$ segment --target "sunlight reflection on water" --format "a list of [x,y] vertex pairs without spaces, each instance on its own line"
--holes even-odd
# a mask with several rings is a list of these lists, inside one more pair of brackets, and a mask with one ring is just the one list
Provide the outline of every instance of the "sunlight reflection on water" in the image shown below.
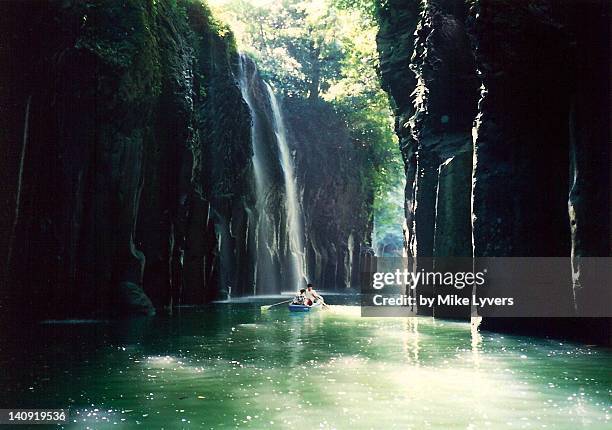
[[[41,399],[53,399],[52,407],[71,407],[72,428],[250,428],[254,429],[317,428],[359,429],[456,428],[609,428],[612,354],[609,350],[547,340],[480,333],[468,323],[442,321],[429,318],[360,318],[360,307],[332,306],[332,311],[293,316],[285,309],[260,314],[259,306],[234,304],[186,311],[173,318],[159,317],[146,324],[138,323],[136,332],[116,337],[110,337],[98,347],[85,346],[87,357],[50,349],[31,355],[38,360],[37,367],[51,369],[44,375],[22,376],[24,384],[34,389],[16,393],[23,405],[34,404]],[[85,325],[80,332],[71,329],[66,345],[81,338],[86,346],[95,334]],[[67,326],[45,327],[57,335]]]

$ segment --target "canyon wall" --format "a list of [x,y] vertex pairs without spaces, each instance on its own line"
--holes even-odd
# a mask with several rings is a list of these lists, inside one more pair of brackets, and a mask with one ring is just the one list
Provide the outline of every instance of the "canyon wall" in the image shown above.
[[355,147],[347,126],[329,104],[321,101],[315,103],[295,98],[287,98],[284,104],[294,149],[301,197],[305,220],[304,227],[307,271],[310,281],[323,290],[358,288],[361,271],[364,267],[363,257],[371,242],[373,191],[364,174],[365,165],[364,154]]
[[[238,59],[231,33],[214,21],[207,9],[200,2],[163,0],[115,2],[9,2],[2,4],[2,63],[9,66],[2,71],[3,189],[2,230],[8,232],[2,245],[4,298],[14,310],[28,309],[33,318],[98,313],[154,313],[154,307],[202,303],[216,296],[223,273],[231,273],[237,285],[252,285],[248,238],[248,212],[253,203],[249,112],[234,81]],[[221,253],[230,253],[232,258],[221,259]]]
[[[609,3],[602,1],[568,1],[452,0],[400,1],[390,0],[379,4],[378,16],[380,25],[378,44],[383,82],[395,105],[397,127],[407,172],[406,206],[409,255],[415,257],[417,267],[428,269],[446,256],[503,257],[569,257],[565,285],[558,285],[558,293],[578,316],[585,305],[597,300],[605,286],[589,280],[589,268],[583,267],[580,257],[610,257],[609,167],[609,49]],[[483,322],[484,327],[534,332],[543,323],[530,320],[489,320]],[[588,326],[609,327],[607,322],[583,319],[552,324]]]

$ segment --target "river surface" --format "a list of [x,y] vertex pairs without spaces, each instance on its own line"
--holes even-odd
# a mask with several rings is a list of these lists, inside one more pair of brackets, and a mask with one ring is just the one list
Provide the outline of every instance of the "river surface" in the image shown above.
[[173,315],[116,322],[92,321],[52,322],[38,326],[33,333],[16,335],[0,350],[1,407],[70,408],[70,423],[66,428],[218,429],[235,428],[268,429],[535,429],[611,429],[612,352],[608,349],[550,340],[474,332],[469,324],[420,318],[360,318],[358,306],[333,306],[331,311],[291,315],[283,306],[261,313],[259,303],[221,303],[202,308],[182,309]]

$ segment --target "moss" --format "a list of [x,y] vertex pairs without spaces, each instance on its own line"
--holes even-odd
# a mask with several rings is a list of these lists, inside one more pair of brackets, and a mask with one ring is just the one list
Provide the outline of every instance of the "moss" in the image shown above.
[[198,131],[204,164],[199,172],[208,172],[208,175],[199,177],[205,196],[210,199],[228,200],[243,194],[248,187],[250,160],[249,115],[233,76],[237,66],[237,51],[234,37],[227,27],[216,20],[208,7],[198,1],[184,0],[181,3],[185,8],[191,33],[191,41],[194,51],[194,95],[195,99],[194,126]]

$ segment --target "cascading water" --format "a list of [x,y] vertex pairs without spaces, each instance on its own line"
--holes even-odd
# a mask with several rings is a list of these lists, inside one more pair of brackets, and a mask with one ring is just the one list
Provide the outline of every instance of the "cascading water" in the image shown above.
[[279,151],[281,167],[282,166],[286,198],[285,204],[287,223],[287,229],[293,280],[299,284],[307,280],[305,268],[305,254],[303,241],[302,224],[302,214],[298,199],[297,184],[293,162],[287,141],[287,134],[281,110],[277,99],[271,86],[266,83],[266,88],[268,92],[274,118],[274,125]]
[[257,259],[255,265],[255,284],[253,288],[253,294],[261,294],[265,292],[280,292],[278,285],[278,275],[275,268],[275,263],[278,259],[275,228],[269,211],[267,194],[270,188],[270,181],[266,173],[265,164],[266,160],[262,155],[264,145],[260,120],[256,107],[252,85],[256,80],[257,70],[254,66],[251,76],[248,70],[248,59],[241,53],[239,65],[239,84],[242,96],[249,108],[252,117],[251,128],[251,140],[253,151],[252,159],[256,190],[257,221],[249,224],[255,225],[254,235]]
[[[287,133],[280,106],[271,86],[261,79],[253,62],[245,56],[240,55],[239,84],[243,98],[249,107],[252,119],[251,128],[252,158],[256,192],[256,214],[251,215],[250,225],[255,226],[255,287],[252,294],[278,293],[282,290],[293,289],[306,281],[304,242],[302,228],[302,213],[299,203],[295,169],[287,141]],[[277,192],[284,187],[284,194]],[[280,232],[285,232],[285,237],[281,236]],[[282,194],[283,201],[279,200]]]

